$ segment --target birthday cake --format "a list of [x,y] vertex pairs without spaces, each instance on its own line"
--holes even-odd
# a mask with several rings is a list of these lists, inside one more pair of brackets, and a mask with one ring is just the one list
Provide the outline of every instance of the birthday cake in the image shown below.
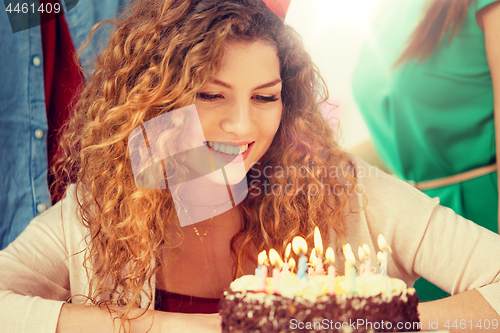
[[267,267],[264,276],[261,271],[254,275],[247,275],[235,280],[224,294],[219,306],[222,319],[222,332],[385,332],[412,332],[421,330],[417,309],[418,299],[415,289],[407,287],[406,283],[399,279],[389,277],[385,274],[376,274],[362,267],[358,273],[353,266],[346,265],[346,275],[337,276],[331,271],[315,274],[309,268],[309,274],[305,274],[305,268],[300,269],[300,260],[297,274],[288,270],[279,272],[275,269],[271,277],[267,277]]
[[260,281],[259,277],[252,275],[243,276],[233,282],[221,301],[219,312],[222,318],[222,332],[387,332],[409,332],[418,331],[420,326],[417,310],[418,298],[413,288],[407,288],[403,281],[378,274],[356,276],[354,280],[354,290],[350,286],[351,282],[344,276],[335,277],[335,295],[328,295],[328,276],[310,276],[304,279],[291,274],[280,279],[276,294],[272,289],[272,278],[267,278],[267,286],[265,292],[257,292]]

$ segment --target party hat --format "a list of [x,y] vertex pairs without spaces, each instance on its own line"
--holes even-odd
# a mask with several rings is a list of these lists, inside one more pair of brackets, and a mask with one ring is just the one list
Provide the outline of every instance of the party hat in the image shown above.
[[291,0],[263,0],[264,3],[278,16],[282,19],[284,20],[290,4]]

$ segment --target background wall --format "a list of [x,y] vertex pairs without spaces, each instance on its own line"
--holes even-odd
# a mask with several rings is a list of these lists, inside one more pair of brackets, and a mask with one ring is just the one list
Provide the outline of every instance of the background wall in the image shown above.
[[370,22],[377,6],[378,0],[292,0],[287,16],[286,22],[295,28],[302,37],[307,48],[321,72],[328,85],[330,96],[339,107],[331,113],[339,119],[340,127],[344,147],[349,148],[369,138],[369,134],[353,98],[351,90],[351,78],[363,41],[367,38]]

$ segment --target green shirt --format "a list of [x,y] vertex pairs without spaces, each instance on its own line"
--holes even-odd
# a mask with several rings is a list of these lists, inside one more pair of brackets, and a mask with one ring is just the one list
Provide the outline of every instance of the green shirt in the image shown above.
[[[353,93],[371,134],[376,148],[384,161],[400,178],[417,182],[445,177],[494,163],[496,159],[493,108],[493,94],[491,77],[486,57],[483,31],[479,27],[475,18],[477,11],[496,0],[480,0],[472,4],[459,33],[450,44],[446,35],[438,49],[428,59],[421,63],[417,60],[410,60],[395,68],[394,64],[403,51],[411,34],[420,20],[426,0],[388,0],[370,31],[370,35],[361,52],[353,77]],[[426,191],[429,196],[440,198],[442,205],[452,208],[457,213],[493,231],[498,232],[497,216],[498,200],[496,172],[466,182]]]

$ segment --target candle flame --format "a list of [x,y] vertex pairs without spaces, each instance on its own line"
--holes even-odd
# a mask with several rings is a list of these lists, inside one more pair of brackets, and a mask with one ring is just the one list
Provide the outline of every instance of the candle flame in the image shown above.
[[258,257],[258,261],[259,265],[263,265],[267,263],[267,257],[266,250],[263,250],[263,251],[259,253]]
[[377,258],[379,262],[379,264],[382,260],[383,256],[382,252],[378,251],[380,252],[377,252]]
[[291,273],[293,271],[296,265],[296,263],[294,259],[295,258],[290,258],[288,262]]
[[307,251],[307,243],[304,238],[300,237],[301,236],[297,236],[293,238],[292,243],[292,247],[295,254],[299,255],[303,253],[305,254]]
[[317,257],[316,254],[315,249],[313,248],[311,252],[310,259],[309,257],[309,261],[314,267],[316,264]]
[[320,257],[323,255],[323,245],[321,235],[318,227],[316,225],[314,232],[314,242],[317,255]]
[[363,244],[362,248],[366,256],[366,257],[370,257],[370,253],[371,253],[368,245],[366,243],[364,244]]
[[380,249],[383,250],[383,249],[386,245],[386,243],[385,239],[382,234],[379,234],[378,239],[378,244]]
[[285,261],[287,261],[290,255],[291,251],[292,244],[290,243],[288,243],[288,244],[285,251]]
[[365,256],[365,253],[362,247],[358,247],[358,255],[360,260],[364,260]]
[[275,249],[271,249],[269,252],[269,257],[271,264],[275,266],[279,266],[279,268],[281,268],[283,264],[283,262],[278,253]]
[[390,247],[386,242],[384,237],[380,234],[378,237],[378,244],[381,251],[388,250],[391,254],[392,252],[392,251]]
[[355,257],[352,251],[350,244],[347,244],[343,246],[343,251],[346,258],[346,262],[353,264],[355,263]]
[[328,247],[328,248],[325,255],[328,263],[334,263],[335,259],[335,257],[333,249],[330,247]]

